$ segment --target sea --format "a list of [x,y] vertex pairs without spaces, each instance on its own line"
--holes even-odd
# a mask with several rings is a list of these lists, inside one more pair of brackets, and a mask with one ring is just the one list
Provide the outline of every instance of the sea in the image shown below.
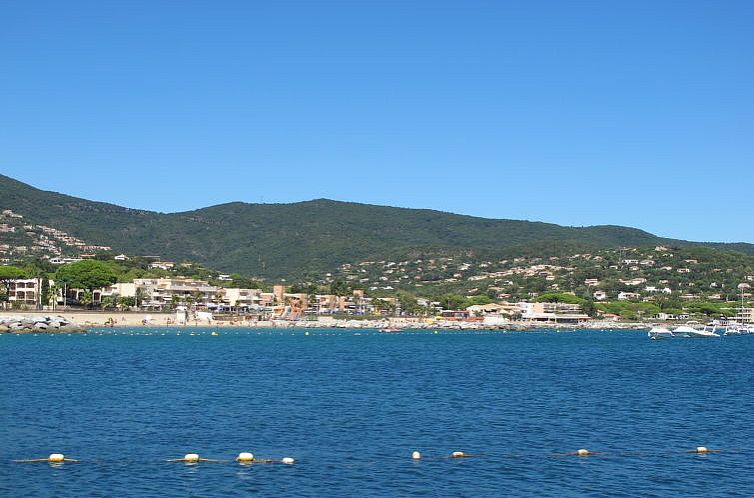
[[[579,330],[491,331],[409,331],[390,333],[359,329],[103,328],[84,334],[0,335],[0,495],[10,497],[152,497],[295,496],[299,497],[468,496],[643,496],[754,496],[754,336],[650,341],[644,331]],[[234,461],[239,452],[251,452],[259,459],[295,458],[293,465],[275,462],[241,465]],[[61,464],[16,462],[12,460],[46,457],[55,452],[80,461]],[[218,461],[193,464],[166,461],[190,453]],[[586,457],[567,454],[583,448],[596,453]],[[704,454],[688,452],[700,446],[715,450]],[[454,451],[462,451],[468,458],[448,458]],[[412,451],[421,451],[422,459],[412,460]]]

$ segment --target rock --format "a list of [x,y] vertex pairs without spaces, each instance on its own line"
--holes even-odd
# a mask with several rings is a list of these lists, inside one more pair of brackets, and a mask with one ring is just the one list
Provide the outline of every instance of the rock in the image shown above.
[[67,332],[76,333],[87,332],[84,328],[79,326],[60,316],[34,316],[30,317],[5,315],[0,317],[0,333],[5,332],[22,333],[45,332]]

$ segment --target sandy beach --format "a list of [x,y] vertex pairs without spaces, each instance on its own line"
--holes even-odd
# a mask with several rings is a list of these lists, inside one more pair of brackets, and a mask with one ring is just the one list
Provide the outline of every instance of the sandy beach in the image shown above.
[[529,322],[509,322],[489,325],[479,321],[453,321],[397,317],[378,319],[338,319],[331,317],[321,316],[314,320],[289,321],[285,320],[267,320],[263,321],[249,320],[242,317],[219,320],[190,320],[186,323],[176,323],[176,315],[172,313],[134,312],[66,311],[46,311],[12,311],[0,312],[0,315],[8,315],[33,318],[44,316],[61,316],[71,322],[84,327],[100,327],[104,326],[125,327],[143,326],[154,327],[221,327],[278,328],[368,328],[425,329],[462,329],[477,330],[490,329],[579,328],[602,329],[641,329],[651,327],[653,324],[630,322],[592,321],[576,324],[533,323]]

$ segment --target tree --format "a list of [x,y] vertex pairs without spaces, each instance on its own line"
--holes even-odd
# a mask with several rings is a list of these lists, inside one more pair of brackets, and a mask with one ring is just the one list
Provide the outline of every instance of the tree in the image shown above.
[[330,293],[337,296],[345,296],[348,292],[348,285],[342,280],[339,279],[334,281],[330,284]]
[[22,269],[14,266],[0,266],[0,301],[4,305],[9,299],[9,289],[11,281],[25,278],[29,275]]
[[91,291],[112,285],[117,281],[117,277],[115,273],[109,265],[95,260],[84,260],[72,263],[62,266],[56,273],[55,280],[65,282],[69,288],[76,288]]
[[457,310],[462,308],[466,302],[466,298],[464,296],[457,294],[443,294],[438,300],[441,306],[445,310]]
[[83,305],[91,305],[93,302],[93,295],[92,291],[88,290],[85,290],[79,294],[79,302]]
[[408,315],[415,315],[419,310],[419,308],[416,297],[404,292],[399,292],[397,296],[399,301],[402,312]]
[[122,296],[118,298],[118,306],[122,309],[128,308],[134,306],[135,306],[135,297],[127,296]]
[[563,292],[547,292],[549,293],[544,293],[537,297],[535,301],[538,302],[563,303],[574,304],[578,304],[583,305],[586,300],[571,294]]
[[117,298],[115,297],[108,297],[110,296],[102,298],[100,304],[103,310],[107,308],[110,308],[115,307],[115,302],[116,304]]
[[488,295],[484,294],[480,294],[478,295],[472,296],[467,299],[464,307],[475,305],[484,305],[493,303],[493,301]]
[[49,305],[54,295],[54,291],[51,288],[48,276],[42,276],[40,280],[40,303],[42,307]]

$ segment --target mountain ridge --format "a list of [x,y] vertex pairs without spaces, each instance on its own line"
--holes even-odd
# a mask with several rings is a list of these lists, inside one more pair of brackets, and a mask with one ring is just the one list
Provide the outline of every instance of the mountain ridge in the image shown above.
[[235,201],[182,212],[165,213],[129,208],[109,203],[78,198],[57,192],[45,191],[0,174],[0,207],[21,213],[33,223],[54,226],[86,240],[113,247],[114,251],[136,254],[158,254],[166,259],[198,261],[222,270],[276,278],[328,271],[342,264],[365,260],[436,251],[445,252],[481,251],[489,253],[506,252],[539,244],[553,247],[569,245],[600,248],[670,244],[681,245],[699,245],[754,254],[754,243],[693,242],[660,237],[637,228],[609,225],[577,227],[534,221],[484,218],[429,209],[417,209],[348,202],[321,198],[292,203],[260,204]]

